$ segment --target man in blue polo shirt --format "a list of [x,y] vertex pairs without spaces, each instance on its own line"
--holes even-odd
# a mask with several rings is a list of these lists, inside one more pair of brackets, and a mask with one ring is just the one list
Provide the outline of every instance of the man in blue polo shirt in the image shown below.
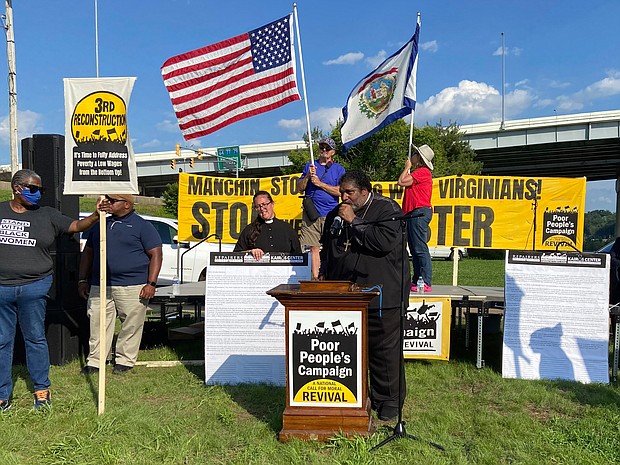
[[[106,226],[107,250],[106,327],[105,350],[102,355],[104,366],[106,356],[110,352],[114,335],[115,319],[117,313],[121,323],[121,328],[117,338],[113,374],[121,374],[132,369],[137,359],[148,302],[155,295],[156,283],[162,262],[162,241],[156,229],[134,211],[134,196],[127,194],[112,194],[106,195],[111,215],[107,219]],[[88,314],[90,321],[89,353],[86,366],[82,370],[83,374],[96,373],[101,366],[99,340],[100,279],[99,228],[95,228],[89,236],[81,258],[79,273],[79,294],[84,298],[88,298]]]
[[332,161],[336,151],[336,144],[332,138],[326,137],[319,140],[319,158],[312,163],[308,162],[304,168],[302,175],[298,182],[298,189],[305,192],[305,196],[311,198],[319,217],[312,218],[305,209],[303,213],[300,240],[302,247],[309,247],[311,254],[311,264],[312,278],[317,280],[320,263],[320,239],[322,235],[326,215],[338,205],[340,196],[339,187],[339,182],[345,171],[344,167]]

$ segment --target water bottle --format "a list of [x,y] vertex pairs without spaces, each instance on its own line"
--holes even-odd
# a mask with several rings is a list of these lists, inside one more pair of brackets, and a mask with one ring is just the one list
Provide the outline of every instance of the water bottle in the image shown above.
[[422,277],[420,276],[417,282],[417,293],[419,294],[423,294],[424,292],[424,281]]
[[173,296],[176,296],[180,294],[180,283],[179,278],[176,274],[173,278],[172,291]]

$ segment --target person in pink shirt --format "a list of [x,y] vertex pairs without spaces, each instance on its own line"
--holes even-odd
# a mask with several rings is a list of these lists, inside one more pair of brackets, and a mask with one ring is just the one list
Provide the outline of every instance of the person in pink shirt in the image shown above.
[[417,292],[417,283],[420,276],[424,279],[424,292],[430,292],[432,288],[432,264],[427,242],[429,235],[429,225],[432,218],[432,176],[434,152],[427,144],[417,147],[412,144],[412,156],[405,161],[405,166],[397,182],[399,186],[405,187],[402,209],[405,214],[415,211],[421,215],[407,219],[407,232],[409,249],[412,257],[413,267],[412,283],[411,290]]

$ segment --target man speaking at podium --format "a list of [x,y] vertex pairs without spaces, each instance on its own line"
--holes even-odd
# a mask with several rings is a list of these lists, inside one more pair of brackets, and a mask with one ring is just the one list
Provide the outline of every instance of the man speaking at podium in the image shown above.
[[404,403],[406,389],[404,373],[400,373],[403,354],[400,344],[400,322],[402,302],[407,302],[411,283],[410,271],[407,257],[403,255],[403,236],[400,221],[389,219],[403,216],[402,210],[396,202],[373,192],[369,178],[362,171],[352,170],[345,173],[340,180],[339,187],[342,203],[327,215],[321,242],[322,246],[319,279],[334,280],[346,280],[356,283],[363,288],[382,285],[382,307],[378,296],[369,303],[368,328],[370,386],[370,397],[373,409],[381,420],[390,420],[398,416],[399,402],[399,379],[401,388],[400,403]]

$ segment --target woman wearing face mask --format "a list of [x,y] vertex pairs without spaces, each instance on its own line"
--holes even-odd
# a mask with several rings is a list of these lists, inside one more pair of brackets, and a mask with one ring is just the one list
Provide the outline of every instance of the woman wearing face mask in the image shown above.
[[[51,286],[53,264],[49,249],[57,237],[63,233],[75,233],[84,231],[95,224],[100,217],[97,212],[81,220],[73,220],[52,207],[39,207],[38,203],[44,190],[40,176],[31,170],[24,169],[16,172],[11,181],[13,200],[0,202],[0,413],[9,409],[12,389],[12,363],[16,324],[19,321],[25,344],[27,368],[34,387],[34,408],[51,404],[49,372],[50,362],[45,330],[46,297]],[[103,208],[98,201],[97,209]]]

